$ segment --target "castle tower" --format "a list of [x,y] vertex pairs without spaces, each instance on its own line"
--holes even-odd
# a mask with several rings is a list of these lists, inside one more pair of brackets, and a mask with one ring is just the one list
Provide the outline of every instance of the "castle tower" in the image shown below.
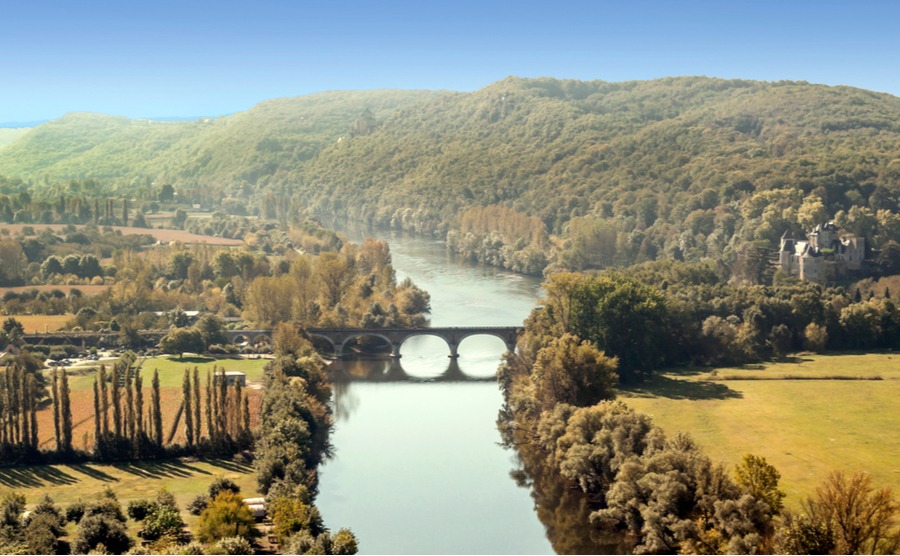
[[779,268],[783,271],[789,273],[791,272],[791,258],[795,251],[794,242],[790,230],[786,230],[781,238],[779,256]]

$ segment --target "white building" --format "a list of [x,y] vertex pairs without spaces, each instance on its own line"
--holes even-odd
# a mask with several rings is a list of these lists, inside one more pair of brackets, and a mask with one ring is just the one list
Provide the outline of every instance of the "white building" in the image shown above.
[[833,221],[818,225],[804,240],[793,240],[789,231],[785,232],[781,239],[779,257],[779,269],[801,279],[822,283],[845,276],[848,271],[860,271],[865,255],[865,238],[852,236],[840,237],[839,228]]

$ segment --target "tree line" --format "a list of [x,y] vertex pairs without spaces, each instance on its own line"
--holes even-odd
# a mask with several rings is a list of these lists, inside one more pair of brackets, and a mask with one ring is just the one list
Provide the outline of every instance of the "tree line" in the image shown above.
[[[782,355],[801,345],[855,347],[861,344],[896,346],[896,311],[889,298],[856,299],[842,290],[789,280],[773,287],[726,284],[716,275],[714,266],[666,261],[642,264],[626,271],[594,274],[553,274],[545,283],[546,300],[530,314],[516,354],[508,353],[498,375],[505,402],[499,421],[506,441],[520,447],[526,471],[545,483],[557,476],[587,495],[589,509],[580,515],[600,531],[624,535],[612,544],[640,553],[854,553],[867,552],[890,553],[900,547],[900,533],[893,527],[898,505],[890,489],[877,489],[865,475],[833,474],[803,506],[802,514],[783,511],[777,470],[757,456],[747,456],[732,474],[708,458],[687,435],[667,436],[647,417],[614,400],[616,384],[645,381],[656,369],[676,364],[728,362],[734,364]],[[564,497],[545,496],[547,519],[563,519],[559,505]],[[575,542],[563,535],[561,543]]]

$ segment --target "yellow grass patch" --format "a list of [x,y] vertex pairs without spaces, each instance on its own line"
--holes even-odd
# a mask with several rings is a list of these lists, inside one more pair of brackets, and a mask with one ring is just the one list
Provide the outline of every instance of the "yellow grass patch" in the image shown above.
[[75,316],[71,313],[59,315],[8,315],[0,317],[0,319],[4,320],[10,317],[14,318],[23,325],[25,333],[36,333],[53,332],[61,329]]
[[666,372],[641,387],[620,391],[620,398],[639,411],[647,414],[670,435],[680,431],[688,432],[713,458],[731,468],[748,452],[764,457],[782,473],[781,485],[788,495],[787,505],[795,508],[834,470],[870,472],[876,485],[890,487],[900,493],[900,377],[900,358],[895,353],[841,355],[810,355],[799,358],[799,362],[698,372],[686,371]]

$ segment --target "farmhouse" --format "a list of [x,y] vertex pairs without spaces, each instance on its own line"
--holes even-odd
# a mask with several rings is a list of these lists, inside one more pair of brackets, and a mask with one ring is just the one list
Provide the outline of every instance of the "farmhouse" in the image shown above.
[[246,374],[242,372],[236,371],[222,371],[217,374],[221,377],[224,377],[225,381],[228,386],[232,386],[238,383],[243,387],[246,386]]
[[840,229],[834,222],[830,221],[816,226],[804,240],[795,240],[787,230],[781,237],[778,266],[782,271],[806,280],[823,283],[845,276],[848,271],[860,271],[865,255],[865,238],[853,236],[840,237]]

